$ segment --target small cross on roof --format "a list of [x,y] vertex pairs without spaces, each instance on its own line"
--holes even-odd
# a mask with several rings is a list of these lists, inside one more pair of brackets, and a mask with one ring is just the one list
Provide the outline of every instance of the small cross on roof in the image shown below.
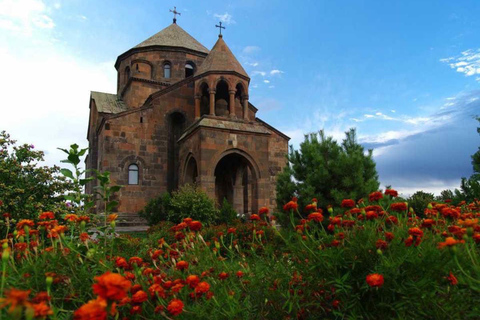
[[215,27],[219,28],[219,32],[220,31],[219,37],[222,37],[222,29],[226,29],[224,28],[226,27],[222,26],[222,22],[220,20],[219,25],[215,25]]
[[176,17],[177,13],[179,15],[181,15],[181,13],[176,11],[176,8],[175,5],[173,10],[169,9],[171,10],[168,10],[174,14],[173,23],[176,23]]

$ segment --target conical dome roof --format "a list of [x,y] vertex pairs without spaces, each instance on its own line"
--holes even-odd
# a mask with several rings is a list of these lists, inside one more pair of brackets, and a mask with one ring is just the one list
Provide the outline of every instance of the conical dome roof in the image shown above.
[[239,62],[233,54],[221,36],[219,38],[210,52],[198,69],[196,73],[198,75],[210,71],[227,71],[236,72],[241,75],[248,77],[248,75]]
[[192,50],[198,51],[204,53],[209,53],[209,50],[200,43],[175,23],[172,23],[171,25],[134,47],[134,48],[142,48],[152,46],[165,46],[186,48]]

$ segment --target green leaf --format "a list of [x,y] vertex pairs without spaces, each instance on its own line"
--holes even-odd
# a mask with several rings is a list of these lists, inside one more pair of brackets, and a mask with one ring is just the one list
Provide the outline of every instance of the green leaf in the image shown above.
[[75,179],[71,170],[63,168],[60,171],[63,175],[73,180]]
[[117,205],[118,207],[119,202],[114,200],[115,201],[111,201],[107,204],[106,208],[108,212],[109,212],[115,208]]

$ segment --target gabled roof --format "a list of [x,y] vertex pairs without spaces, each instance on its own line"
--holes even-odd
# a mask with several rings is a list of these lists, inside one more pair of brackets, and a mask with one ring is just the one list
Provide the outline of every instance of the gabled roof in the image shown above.
[[248,77],[248,75],[231,51],[223,39],[220,35],[217,41],[212,49],[200,66],[197,71],[197,75],[210,71],[227,71],[236,72],[241,75]]
[[204,53],[208,53],[210,51],[175,23],[172,24],[136,46],[132,49],[141,48],[153,46],[161,46],[178,47],[185,48],[197,51]]
[[128,109],[123,100],[119,99],[116,94],[112,94],[100,92],[91,91],[91,97],[95,102],[96,108],[99,113],[110,113],[114,114],[122,112]]

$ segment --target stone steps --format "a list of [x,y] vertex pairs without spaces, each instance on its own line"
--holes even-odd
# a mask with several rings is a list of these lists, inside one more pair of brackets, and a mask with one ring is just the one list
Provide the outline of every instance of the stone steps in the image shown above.
[[149,227],[146,220],[140,217],[136,214],[130,214],[122,213],[118,215],[116,222],[116,226],[115,230],[120,233],[141,232],[145,232]]

